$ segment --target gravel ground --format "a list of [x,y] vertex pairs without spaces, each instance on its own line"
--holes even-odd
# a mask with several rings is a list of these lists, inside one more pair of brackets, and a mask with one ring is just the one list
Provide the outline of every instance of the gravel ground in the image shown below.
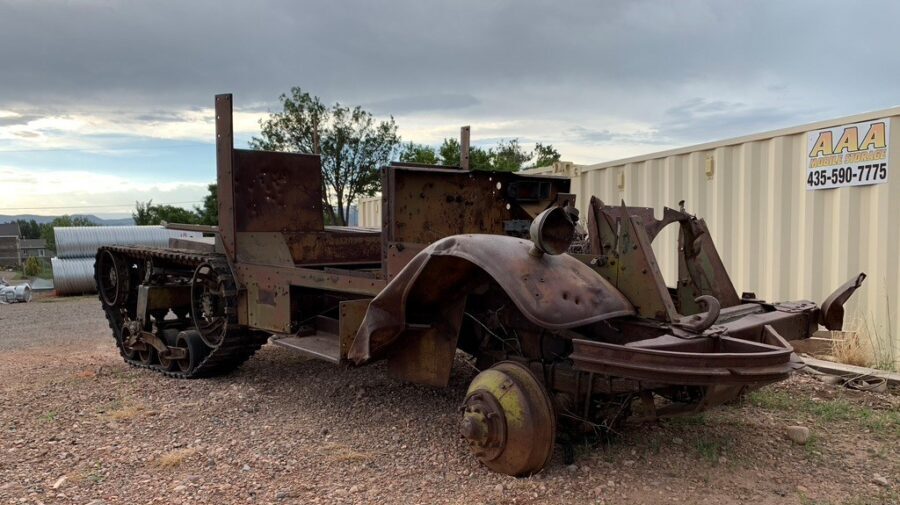
[[[459,363],[449,388],[436,390],[390,380],[381,364],[352,370],[305,359],[284,349],[266,346],[239,371],[217,379],[178,381],[128,367],[120,359],[95,298],[48,299],[29,304],[0,306],[0,503],[398,503],[427,503],[780,504],[900,504],[900,398],[895,394],[854,393],[801,376],[761,391],[740,404],[716,409],[702,415],[628,427],[613,441],[596,447],[578,446],[575,465],[565,466],[558,450],[550,467],[535,477],[519,479],[490,473],[478,465],[456,433],[457,410],[473,372]],[[806,425],[813,435],[805,447],[789,441],[784,434],[788,425]]]

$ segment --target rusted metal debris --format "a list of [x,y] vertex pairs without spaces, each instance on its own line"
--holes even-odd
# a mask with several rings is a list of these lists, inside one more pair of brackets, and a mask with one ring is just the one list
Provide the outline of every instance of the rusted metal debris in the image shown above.
[[[215,236],[215,244],[182,238],[167,248],[107,246],[97,252],[96,276],[100,297],[124,360],[180,379],[227,373],[247,359],[269,338],[276,344],[334,363],[360,366],[387,359],[389,373],[403,380],[438,386],[447,385],[458,349],[468,354],[479,371],[465,397],[460,430],[476,457],[493,471],[525,476],[540,471],[550,459],[557,433],[611,430],[630,415],[651,418],[696,411],[732,400],[745,391],[786,378],[798,364],[789,341],[806,338],[822,324],[831,329],[841,327],[844,303],[865,278],[862,273],[837,290],[821,308],[810,301],[768,303],[751,293],[737,294],[703,220],[681,210],[666,209],[661,220],[648,208],[607,205],[592,197],[586,222],[579,218],[568,178],[473,171],[462,168],[396,164],[383,169],[383,229],[325,227],[321,205],[321,164],[318,156],[233,149],[231,95],[216,96],[219,226],[200,229]],[[679,272],[677,286],[666,286],[650,244],[669,225],[679,228]],[[462,146],[468,145],[468,129],[462,129]]]

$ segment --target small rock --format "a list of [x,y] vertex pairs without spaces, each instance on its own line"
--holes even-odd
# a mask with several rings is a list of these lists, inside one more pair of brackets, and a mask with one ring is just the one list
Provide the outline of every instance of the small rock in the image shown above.
[[872,482],[878,485],[883,487],[887,487],[889,486],[889,482],[887,478],[877,473],[875,473],[872,478]]
[[677,444],[681,444],[683,443],[683,439],[679,437],[674,437],[673,440],[674,443]]
[[809,494],[809,489],[802,485],[797,485],[796,487],[796,491],[799,493],[806,495]]
[[719,464],[722,465],[726,464],[728,461],[726,457],[724,456],[720,456],[718,459]]
[[818,377],[820,381],[826,384],[833,385],[837,385],[842,384],[844,380],[842,377],[834,375],[822,375]]
[[502,484],[498,484],[494,487],[494,491],[497,493],[501,493],[504,491],[504,487]]
[[289,497],[290,497],[290,495],[288,491],[282,490],[277,490],[275,494],[275,499],[279,500],[283,500]]
[[251,470],[251,467],[249,465],[245,464],[244,464],[242,468],[242,471],[247,472]]
[[187,486],[183,485],[178,485],[173,488],[173,491],[178,492],[184,492],[187,488]]
[[62,476],[56,481],[55,481],[51,488],[55,490],[58,489],[66,482],[67,478],[66,476]]
[[613,480],[609,480],[607,483],[607,486],[610,487],[615,487],[615,482]]
[[104,503],[102,500],[98,499],[94,499],[87,503],[87,505],[104,505]]
[[629,467],[633,466],[635,463],[635,461],[631,460],[625,460],[623,464],[625,465],[623,466]]
[[575,472],[578,470],[578,466],[574,464],[572,464],[567,466],[567,470],[570,472]]
[[810,433],[809,428],[802,426],[788,426],[786,429],[786,434],[789,439],[795,443],[801,445],[805,445],[809,439]]
[[358,493],[360,489],[359,488],[358,486],[354,485],[349,490],[351,494],[356,493]]

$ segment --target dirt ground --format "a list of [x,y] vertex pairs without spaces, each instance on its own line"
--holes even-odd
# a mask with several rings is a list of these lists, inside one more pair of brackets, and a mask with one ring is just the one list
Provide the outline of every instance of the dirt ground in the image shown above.
[[[701,415],[627,427],[618,438],[594,447],[577,446],[575,465],[564,465],[559,448],[549,468],[534,477],[517,479],[485,471],[469,453],[457,433],[458,408],[473,371],[459,362],[449,388],[433,389],[390,380],[381,364],[351,370],[307,359],[269,344],[237,372],[215,379],[178,381],[126,366],[119,357],[97,301],[92,298],[46,299],[34,303],[0,306],[0,503],[218,503],[449,503],[482,504],[577,503],[628,504],[900,504],[900,397],[895,394],[857,393],[801,376],[752,394],[740,404],[716,409]],[[786,426],[806,425],[813,435],[805,446],[786,439]]]

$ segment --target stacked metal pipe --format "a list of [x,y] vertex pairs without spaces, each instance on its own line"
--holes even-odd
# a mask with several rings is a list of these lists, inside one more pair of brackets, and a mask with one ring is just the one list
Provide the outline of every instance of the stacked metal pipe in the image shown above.
[[138,245],[163,248],[168,246],[169,238],[190,237],[201,237],[200,233],[171,230],[158,226],[98,226],[94,227],[62,227],[54,228],[57,256],[51,259],[54,279],[54,287],[57,295],[76,295],[96,292],[94,280],[94,264],[96,252],[99,247],[107,245]]

